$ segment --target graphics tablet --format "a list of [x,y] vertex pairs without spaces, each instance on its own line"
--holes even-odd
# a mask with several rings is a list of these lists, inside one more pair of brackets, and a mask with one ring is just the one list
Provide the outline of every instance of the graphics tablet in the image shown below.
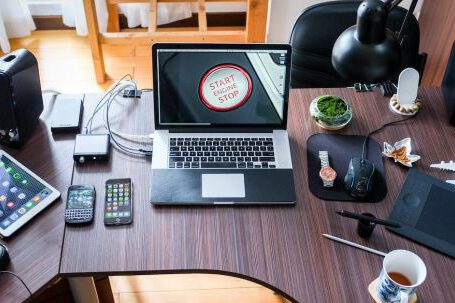
[[409,238],[436,250],[455,258],[455,186],[415,170],[411,169],[409,173],[394,207],[389,219],[401,224],[402,228],[388,228],[392,231]]
[[0,236],[5,237],[10,236],[27,222],[53,202],[60,197],[60,192],[55,189],[5,152],[0,149]]

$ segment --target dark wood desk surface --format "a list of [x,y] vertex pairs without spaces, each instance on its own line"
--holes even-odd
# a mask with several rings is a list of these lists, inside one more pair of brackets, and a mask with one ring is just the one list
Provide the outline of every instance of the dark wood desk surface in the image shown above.
[[[225,274],[244,277],[270,287],[298,302],[369,302],[368,285],[380,272],[382,261],[381,257],[324,239],[321,233],[329,233],[384,251],[400,248],[412,250],[422,257],[428,268],[428,279],[418,290],[419,302],[454,302],[455,260],[377,227],[370,241],[364,241],[356,235],[356,222],[337,216],[335,210],[344,209],[359,212],[370,212],[384,218],[388,216],[406,176],[407,169],[384,158],[389,192],[384,201],[375,204],[321,201],[308,192],[306,141],[311,134],[324,131],[316,126],[309,117],[309,104],[314,97],[331,92],[351,101],[355,117],[350,125],[338,133],[347,134],[364,134],[385,122],[401,118],[389,112],[387,99],[376,93],[357,93],[349,89],[308,89],[291,91],[289,113],[289,130],[298,202],[293,207],[153,207],[149,202],[151,160],[133,158],[116,151],[108,164],[88,164],[74,169],[73,183],[93,183],[98,190],[94,224],[84,227],[66,227],[60,273],[66,276],[95,275],[101,273],[111,274],[205,272]],[[390,127],[372,136],[379,142],[394,142],[408,136],[412,138],[414,151],[423,157],[415,167],[442,179],[454,178],[452,174],[430,169],[428,164],[455,158],[455,128],[448,125],[441,94],[438,88],[424,88],[419,92],[425,106],[419,115],[405,124]],[[131,177],[134,184],[134,222],[131,226],[105,227],[103,223],[103,186],[106,178]],[[125,132],[146,133],[152,129],[152,97],[147,93],[140,102],[127,101],[118,106],[118,128]],[[94,104],[94,96],[88,96],[86,104]]]
[[[38,291],[51,281],[58,276],[64,229],[64,203],[59,200],[41,213],[11,237],[2,241],[8,248],[12,264],[6,269],[14,272],[20,276],[34,293]],[[54,102],[48,94],[44,100],[45,107],[37,128],[21,149],[2,148],[19,161],[61,192],[65,197],[67,188],[71,183],[73,167],[72,152],[74,145],[74,135],[65,135],[53,136],[50,130],[50,124]],[[14,277],[2,274],[0,278],[0,302],[21,302],[29,296],[27,291],[21,283]]]

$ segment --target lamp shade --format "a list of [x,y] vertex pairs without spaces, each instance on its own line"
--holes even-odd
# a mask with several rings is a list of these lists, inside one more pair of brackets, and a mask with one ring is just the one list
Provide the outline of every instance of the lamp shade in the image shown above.
[[360,4],[357,14],[357,24],[347,29],[339,36],[334,45],[332,53],[332,63],[336,71],[343,77],[349,80],[362,83],[379,83],[390,79],[399,70],[401,59],[401,49],[400,44],[394,33],[386,28],[386,24],[388,13],[387,8],[383,2],[378,0],[366,0]]

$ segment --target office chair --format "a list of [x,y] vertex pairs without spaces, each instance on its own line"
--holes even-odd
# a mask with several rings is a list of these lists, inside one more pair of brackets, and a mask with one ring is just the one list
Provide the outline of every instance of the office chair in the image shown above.
[[442,82],[441,86],[445,101],[446,109],[449,119],[450,123],[455,126],[455,41],[454,41],[448,61],[444,76]]
[[[309,7],[302,12],[295,23],[291,34],[290,43],[293,49],[291,72],[291,87],[295,88],[316,87],[342,87],[353,86],[353,83],[340,77],[333,67],[331,61],[332,48],[339,35],[349,27],[356,24],[357,10],[362,1],[333,1],[317,4]],[[407,67],[414,67],[422,75],[426,60],[426,53],[419,54],[420,30],[416,19],[413,15],[405,29],[402,47],[402,64],[400,71]],[[399,32],[407,10],[400,7],[395,7],[388,17],[387,26],[391,31]],[[398,79],[399,71],[394,79]]]

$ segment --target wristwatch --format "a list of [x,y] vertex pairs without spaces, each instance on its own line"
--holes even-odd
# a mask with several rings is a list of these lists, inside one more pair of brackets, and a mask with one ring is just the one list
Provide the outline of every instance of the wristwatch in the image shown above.
[[323,182],[323,186],[326,187],[333,187],[337,174],[335,170],[334,169],[330,167],[329,162],[328,151],[319,151],[319,157],[321,161],[321,169],[319,173],[319,175]]

